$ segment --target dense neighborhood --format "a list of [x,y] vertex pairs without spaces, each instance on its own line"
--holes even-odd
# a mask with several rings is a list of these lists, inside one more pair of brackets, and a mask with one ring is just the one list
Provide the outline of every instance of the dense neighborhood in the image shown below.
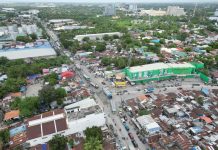
[[7,150],[58,150],[62,149],[83,150],[218,150],[218,3],[150,3],[146,4],[136,3],[105,3],[99,4],[93,3],[89,4],[83,3],[79,4],[69,3],[1,3],[0,8],[0,149]]

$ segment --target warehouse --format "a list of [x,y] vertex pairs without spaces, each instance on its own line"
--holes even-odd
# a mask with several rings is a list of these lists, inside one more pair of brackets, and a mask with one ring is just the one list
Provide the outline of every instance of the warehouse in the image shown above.
[[81,42],[85,37],[89,38],[91,40],[98,40],[96,39],[102,40],[105,35],[112,36],[116,35],[120,37],[121,35],[122,37],[122,33],[118,32],[112,32],[110,33],[104,33],[92,34],[80,35],[76,35],[74,39],[75,40],[77,40]]
[[132,67],[124,69],[124,71],[126,75],[127,80],[131,81],[132,82],[146,82],[156,80],[156,81],[178,77],[193,77],[195,73],[196,68],[195,65],[189,64],[191,63],[187,63],[183,62],[185,63],[156,63],[139,66]]
[[56,53],[54,49],[53,49],[49,43],[50,42],[38,42],[32,47],[26,47],[24,46],[19,48],[1,49],[0,50],[0,57],[6,57],[10,60],[21,59],[38,58],[49,58],[56,57]]

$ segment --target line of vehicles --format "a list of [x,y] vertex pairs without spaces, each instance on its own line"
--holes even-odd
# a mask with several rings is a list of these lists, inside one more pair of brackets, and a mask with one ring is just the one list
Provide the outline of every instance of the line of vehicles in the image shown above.
[[131,150],[132,149],[133,150],[134,149],[135,150],[135,148],[138,148],[138,145],[134,138],[133,134],[130,132],[130,129],[127,123],[128,119],[126,115],[124,115],[122,111],[119,111],[119,116],[121,117],[121,121],[123,125],[128,133],[128,135],[134,147],[128,148]]

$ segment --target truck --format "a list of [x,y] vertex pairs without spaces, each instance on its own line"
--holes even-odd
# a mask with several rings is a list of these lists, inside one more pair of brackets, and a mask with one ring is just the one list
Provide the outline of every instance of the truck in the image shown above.
[[113,100],[110,101],[112,112],[115,113],[116,111],[116,106]]
[[153,87],[149,87],[145,89],[144,88],[145,93],[151,93],[155,90],[154,89]]
[[104,93],[107,97],[108,99],[112,99],[112,94],[109,90],[108,88],[104,87],[102,88],[104,89],[102,89]]
[[97,89],[98,88],[100,87],[96,84],[92,82],[90,82],[90,86],[91,85]]
[[89,81],[91,79],[85,74],[83,74],[83,76],[85,79]]

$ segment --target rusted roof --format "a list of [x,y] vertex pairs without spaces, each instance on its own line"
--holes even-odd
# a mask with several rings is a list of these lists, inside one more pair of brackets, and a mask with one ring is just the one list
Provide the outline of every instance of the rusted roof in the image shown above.
[[18,118],[20,114],[20,111],[18,110],[12,110],[12,111],[5,113],[4,120],[6,121],[14,118]]

